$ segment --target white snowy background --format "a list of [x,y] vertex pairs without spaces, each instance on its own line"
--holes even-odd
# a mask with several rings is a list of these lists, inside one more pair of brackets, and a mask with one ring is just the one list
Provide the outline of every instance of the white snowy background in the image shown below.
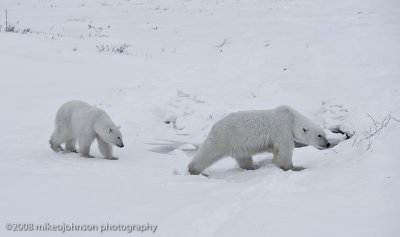
[[[394,0],[209,0],[0,0],[0,170],[0,236],[98,236],[99,232],[75,232],[63,233],[6,231],[5,223],[145,224],[158,224],[156,233],[107,232],[102,235],[191,236],[400,236],[400,121],[400,82],[400,1]],[[227,158],[207,170],[209,177],[188,175],[186,170],[193,153],[184,150],[202,142],[213,124],[228,113],[239,110],[270,109],[282,104],[290,105],[325,128],[337,126],[356,133],[351,139],[343,141],[333,148],[321,151],[311,147],[296,149],[293,158],[295,165],[307,167],[301,172],[284,172],[271,164],[272,154],[258,154],[255,159],[260,168],[254,171],[240,170],[232,159]],[[91,146],[95,159],[80,158],[78,154],[53,153],[48,144],[56,111],[62,103],[73,99],[84,100],[107,111],[115,123],[122,126],[125,148],[115,150],[118,161],[103,160],[95,143]],[[172,151],[154,152],[152,143],[164,143],[160,139],[180,141],[188,144]],[[370,139],[361,140],[369,133],[382,126],[383,121],[385,126]],[[6,32],[5,13],[7,8],[7,26],[15,26],[14,32]]]

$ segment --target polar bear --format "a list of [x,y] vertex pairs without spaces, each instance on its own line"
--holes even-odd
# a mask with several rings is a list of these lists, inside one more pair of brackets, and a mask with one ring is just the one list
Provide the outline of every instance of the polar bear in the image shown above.
[[[106,159],[117,160],[118,158],[113,155],[112,146],[124,147],[122,136],[119,127],[116,126],[104,110],[95,107],[81,101],[71,101],[62,105],[57,112],[55,122],[55,128],[49,142],[52,149],[57,152],[63,151],[68,152],[77,152],[76,147],[76,143],[78,140],[79,148],[79,152],[82,157],[90,158],[94,158],[94,156],[90,155],[90,147],[94,139],[97,139],[99,149]],[[60,146],[65,142],[65,150]]]
[[280,106],[274,109],[266,110],[243,111],[232,113],[216,123],[212,128],[208,136],[188,166],[189,173],[194,175],[199,174],[204,170],[223,157],[230,156],[236,160],[240,168],[247,169],[255,169],[252,158],[255,154],[267,151],[274,153],[273,163],[285,171],[290,169],[295,170],[301,170],[301,167],[294,167],[292,161],[292,156],[295,143],[309,145],[311,145],[319,149],[325,149],[330,147],[330,144],[326,138],[325,132],[317,125],[307,118],[289,106]]

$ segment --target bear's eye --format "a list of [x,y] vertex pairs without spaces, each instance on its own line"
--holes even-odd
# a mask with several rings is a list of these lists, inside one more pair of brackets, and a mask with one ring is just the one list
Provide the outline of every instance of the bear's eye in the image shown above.
[[117,139],[120,139],[120,137],[117,137]]
[[318,137],[323,137],[320,135],[318,135]]

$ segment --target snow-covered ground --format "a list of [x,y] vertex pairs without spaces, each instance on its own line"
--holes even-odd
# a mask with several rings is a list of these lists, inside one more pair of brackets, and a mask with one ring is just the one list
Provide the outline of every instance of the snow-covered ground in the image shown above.
[[[17,224],[148,224],[158,225],[155,236],[398,236],[400,232],[400,154],[399,150],[400,114],[400,1],[358,0],[325,1],[321,0],[217,0],[211,1],[191,0],[83,0],[77,1],[55,0],[0,0],[0,109],[0,236],[54,236],[54,232],[18,232],[6,230],[6,223]],[[240,170],[232,159],[225,159],[207,170],[209,177],[188,175],[186,170],[193,153],[183,149],[202,142],[212,125],[226,114],[237,110],[268,109],[287,103],[326,128],[336,127],[355,132],[354,136],[331,149],[321,151],[311,147],[295,149],[294,163],[307,168],[300,172],[284,172],[271,164],[272,154],[257,154],[256,161],[260,168],[254,171]],[[121,158],[117,161],[102,159],[96,145],[91,146],[96,159],[81,158],[76,154],[59,154],[52,151],[48,144],[56,111],[61,104],[72,99],[80,99],[105,109],[116,123],[122,126],[125,148],[114,151]],[[166,142],[160,139],[182,141],[188,144],[169,152],[152,152],[155,143]],[[57,232],[63,236],[97,236],[100,232]],[[369,133],[380,127],[385,118],[390,119],[384,128],[370,139],[361,140]],[[5,32],[5,12],[7,8],[8,25],[15,25],[18,32]],[[107,236],[126,235],[126,231],[102,233]],[[154,236],[148,230],[145,235]]]

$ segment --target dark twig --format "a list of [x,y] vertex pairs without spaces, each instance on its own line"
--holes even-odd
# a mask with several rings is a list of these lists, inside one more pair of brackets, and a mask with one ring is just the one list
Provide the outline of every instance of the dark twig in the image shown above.
[[356,142],[358,146],[359,144],[364,141],[368,141],[366,148],[368,151],[372,147],[373,141],[373,137],[378,135],[384,128],[388,126],[388,125],[392,120],[398,122],[400,122],[400,120],[397,119],[393,117],[389,114],[382,119],[382,121],[378,122],[370,115],[368,113],[367,115],[371,120],[373,123],[372,127],[371,125],[368,130],[363,132],[364,137],[358,140],[358,137],[355,138],[353,145],[353,147]]
[[222,43],[216,46],[216,47],[221,48],[229,43],[227,39],[224,39]]
[[374,128],[370,127],[369,130],[369,132],[367,132],[364,138],[360,139],[358,143],[359,143],[365,140],[369,139],[377,134],[381,132],[382,129],[386,127],[389,123],[391,119],[392,118],[390,114],[383,119],[379,126],[377,124],[374,119],[372,119],[374,122]]

